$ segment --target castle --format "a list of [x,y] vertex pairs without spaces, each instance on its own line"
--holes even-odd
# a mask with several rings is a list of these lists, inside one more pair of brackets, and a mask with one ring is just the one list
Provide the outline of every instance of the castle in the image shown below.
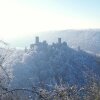
[[[25,52],[30,51],[30,50],[36,52],[34,51],[43,50],[47,50],[48,47],[56,49],[59,48],[63,48],[68,46],[66,42],[64,41],[63,43],[62,40],[63,39],[59,38],[58,39],[57,43],[53,43],[50,45],[46,42],[48,41],[43,40],[45,41],[41,42],[39,41],[39,37],[37,35],[35,38],[35,43],[34,44],[30,44],[30,47],[28,51],[26,47],[25,48]],[[79,51],[81,51],[81,49],[79,45],[77,49]]]
[[[35,43],[30,45],[30,49],[33,50],[37,50],[39,48],[44,48],[49,45],[48,44],[46,41],[41,42],[39,41],[39,37],[37,35],[35,38]],[[58,42],[56,44],[60,45],[61,44],[62,44],[61,38],[58,38]],[[65,43],[64,41],[63,43]],[[55,44],[54,42],[53,44]],[[67,44],[67,43],[66,42],[66,44]]]

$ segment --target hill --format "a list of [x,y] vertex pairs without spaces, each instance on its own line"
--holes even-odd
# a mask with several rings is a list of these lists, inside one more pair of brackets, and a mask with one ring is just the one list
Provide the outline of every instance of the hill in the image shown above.
[[92,80],[95,79],[98,81],[100,77],[100,71],[99,73],[100,68],[100,64],[94,56],[85,52],[79,48],[78,50],[75,50],[69,47],[66,42],[63,42],[59,41],[50,45],[45,41],[34,44],[33,43],[33,48],[30,49],[25,52],[21,60],[14,64],[13,69],[13,73],[14,77],[11,84],[12,84],[12,87],[29,87],[33,85],[34,84],[39,86],[40,85],[53,86],[56,84],[60,84],[64,83],[65,84],[76,85],[80,86],[84,85],[88,83]]

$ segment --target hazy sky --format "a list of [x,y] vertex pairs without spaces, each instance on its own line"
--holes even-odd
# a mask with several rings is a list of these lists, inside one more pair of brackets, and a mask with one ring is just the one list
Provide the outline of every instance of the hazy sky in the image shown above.
[[76,29],[95,28],[100,28],[100,0],[0,0],[0,39],[7,40],[13,40],[16,38],[26,36],[30,34],[32,34],[32,32],[44,31],[53,30],[72,29]]

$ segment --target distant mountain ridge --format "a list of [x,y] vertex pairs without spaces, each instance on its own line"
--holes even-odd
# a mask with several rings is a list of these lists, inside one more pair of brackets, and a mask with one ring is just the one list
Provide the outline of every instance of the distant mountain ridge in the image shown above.
[[82,48],[80,49],[84,49],[83,50],[92,52],[96,54],[100,54],[100,30],[98,29],[92,29],[88,30],[70,30],[56,31],[46,32],[38,33],[38,35],[40,35],[43,39],[46,35],[47,37],[48,35],[47,40],[51,41],[55,41],[56,37],[60,37],[65,41],[67,42],[69,46],[76,48],[79,46]]
[[[27,46],[27,47],[31,44],[29,43],[34,43],[34,39],[37,35],[38,36],[40,37],[40,41],[47,40],[48,43],[56,42],[58,37],[61,37],[63,41],[66,41],[69,46],[75,48],[76,50],[79,45],[81,48],[82,49],[89,52],[96,54],[99,54],[100,56],[100,29],[88,29],[86,30],[67,30],[55,31],[39,32],[33,33],[29,33],[29,35],[27,36],[23,36],[22,38],[20,37],[21,38],[16,38],[12,43],[11,41],[12,46],[16,46],[15,45],[18,47],[22,47],[20,48]],[[15,42],[17,41],[19,40],[19,42]]]

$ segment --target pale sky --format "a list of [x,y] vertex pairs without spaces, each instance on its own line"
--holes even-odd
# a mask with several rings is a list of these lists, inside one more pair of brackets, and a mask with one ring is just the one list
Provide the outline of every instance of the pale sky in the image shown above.
[[25,36],[33,34],[31,33],[33,32],[45,31],[54,30],[73,29],[81,29],[96,28],[100,28],[100,5],[100,0],[0,0],[0,39],[7,40],[13,40],[16,38]]

